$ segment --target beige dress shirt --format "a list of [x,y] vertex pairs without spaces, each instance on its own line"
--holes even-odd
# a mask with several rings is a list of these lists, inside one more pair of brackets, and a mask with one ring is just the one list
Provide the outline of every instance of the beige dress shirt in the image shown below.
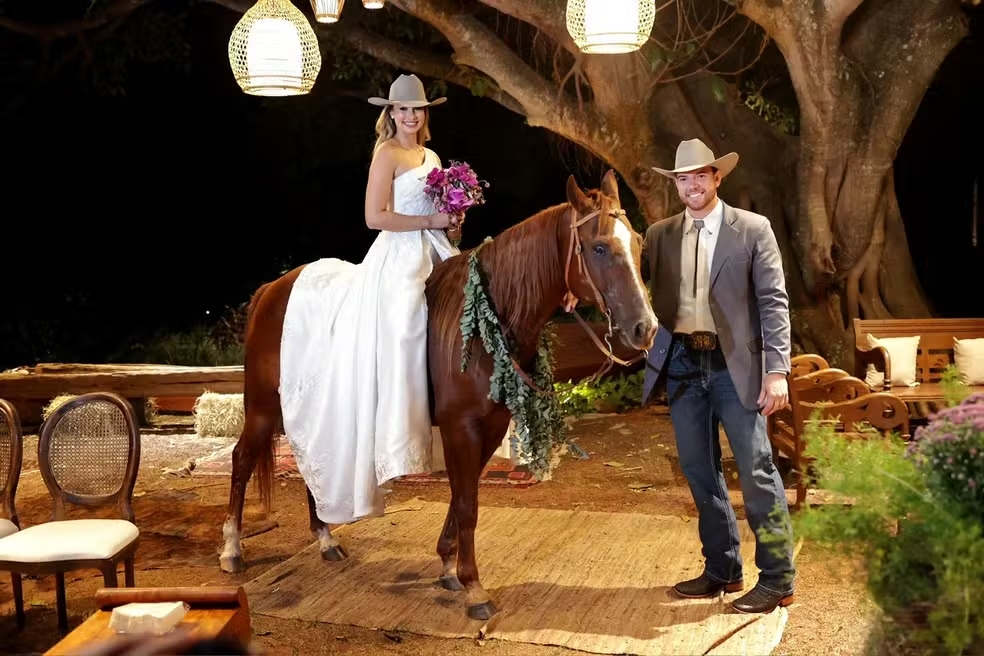
[[723,204],[719,199],[715,199],[715,206],[708,215],[704,217],[704,227],[698,231],[689,209],[685,213],[681,246],[681,274],[679,304],[675,326],[676,332],[689,333],[700,331],[717,332],[709,306],[710,272],[714,251],[723,220]]

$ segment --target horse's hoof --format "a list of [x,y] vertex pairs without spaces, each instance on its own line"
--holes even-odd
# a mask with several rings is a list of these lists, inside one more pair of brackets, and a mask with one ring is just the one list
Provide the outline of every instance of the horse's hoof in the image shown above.
[[479,620],[488,621],[497,611],[497,610],[492,602],[488,601],[481,604],[471,605],[467,607],[467,614],[469,618]]
[[348,557],[348,555],[342,546],[338,545],[321,551],[321,555],[323,560],[336,562],[344,560]]
[[241,555],[237,555],[235,556],[220,556],[220,567],[222,571],[229,573],[237,573],[245,571],[245,565]]
[[439,582],[444,589],[455,592],[463,591],[465,589],[456,576],[452,575],[443,575],[439,577]]

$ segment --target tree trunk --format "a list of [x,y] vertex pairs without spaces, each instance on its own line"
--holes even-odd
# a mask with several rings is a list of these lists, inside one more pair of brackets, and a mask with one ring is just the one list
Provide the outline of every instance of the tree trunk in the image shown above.
[[770,0],[737,1],[738,10],[759,24],[773,37],[786,59],[800,108],[801,124],[798,168],[798,210],[791,241],[808,297],[796,312],[797,335],[804,348],[823,354],[833,364],[851,370],[853,345],[852,320],[856,318],[921,317],[931,313],[914,271],[895,193],[893,163],[898,148],[924,94],[943,59],[966,34],[966,23],[956,0],[868,0],[841,0],[778,4]]

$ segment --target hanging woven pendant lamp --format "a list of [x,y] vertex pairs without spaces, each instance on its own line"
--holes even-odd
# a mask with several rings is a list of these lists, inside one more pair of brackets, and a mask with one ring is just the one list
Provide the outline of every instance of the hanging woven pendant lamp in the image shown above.
[[340,20],[345,0],[310,0],[313,8],[316,21],[322,23],[335,23]]
[[619,54],[633,52],[643,46],[649,38],[655,20],[655,0],[568,0],[566,12],[567,29],[575,43],[582,52],[590,54]]
[[385,4],[385,0],[362,0],[363,7],[367,9],[379,9],[383,8]]
[[321,67],[321,55],[317,38],[306,17],[288,0],[259,0],[243,16],[232,32],[228,49],[230,62],[235,79],[246,94],[264,96],[285,96],[306,94],[312,89]]

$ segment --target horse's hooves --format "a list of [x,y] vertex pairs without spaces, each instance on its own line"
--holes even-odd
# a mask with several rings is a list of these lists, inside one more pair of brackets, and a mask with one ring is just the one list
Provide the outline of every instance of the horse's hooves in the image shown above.
[[455,592],[463,591],[464,588],[456,576],[452,575],[443,575],[439,577],[439,582],[444,589]]
[[489,620],[497,611],[494,604],[490,601],[484,603],[475,605],[471,605],[467,607],[467,614],[469,618],[479,620]]
[[342,546],[338,545],[321,551],[321,555],[323,560],[336,562],[344,560],[348,557],[348,555]]
[[241,555],[237,555],[235,556],[220,556],[220,567],[222,571],[229,573],[237,573],[245,571],[245,565]]

